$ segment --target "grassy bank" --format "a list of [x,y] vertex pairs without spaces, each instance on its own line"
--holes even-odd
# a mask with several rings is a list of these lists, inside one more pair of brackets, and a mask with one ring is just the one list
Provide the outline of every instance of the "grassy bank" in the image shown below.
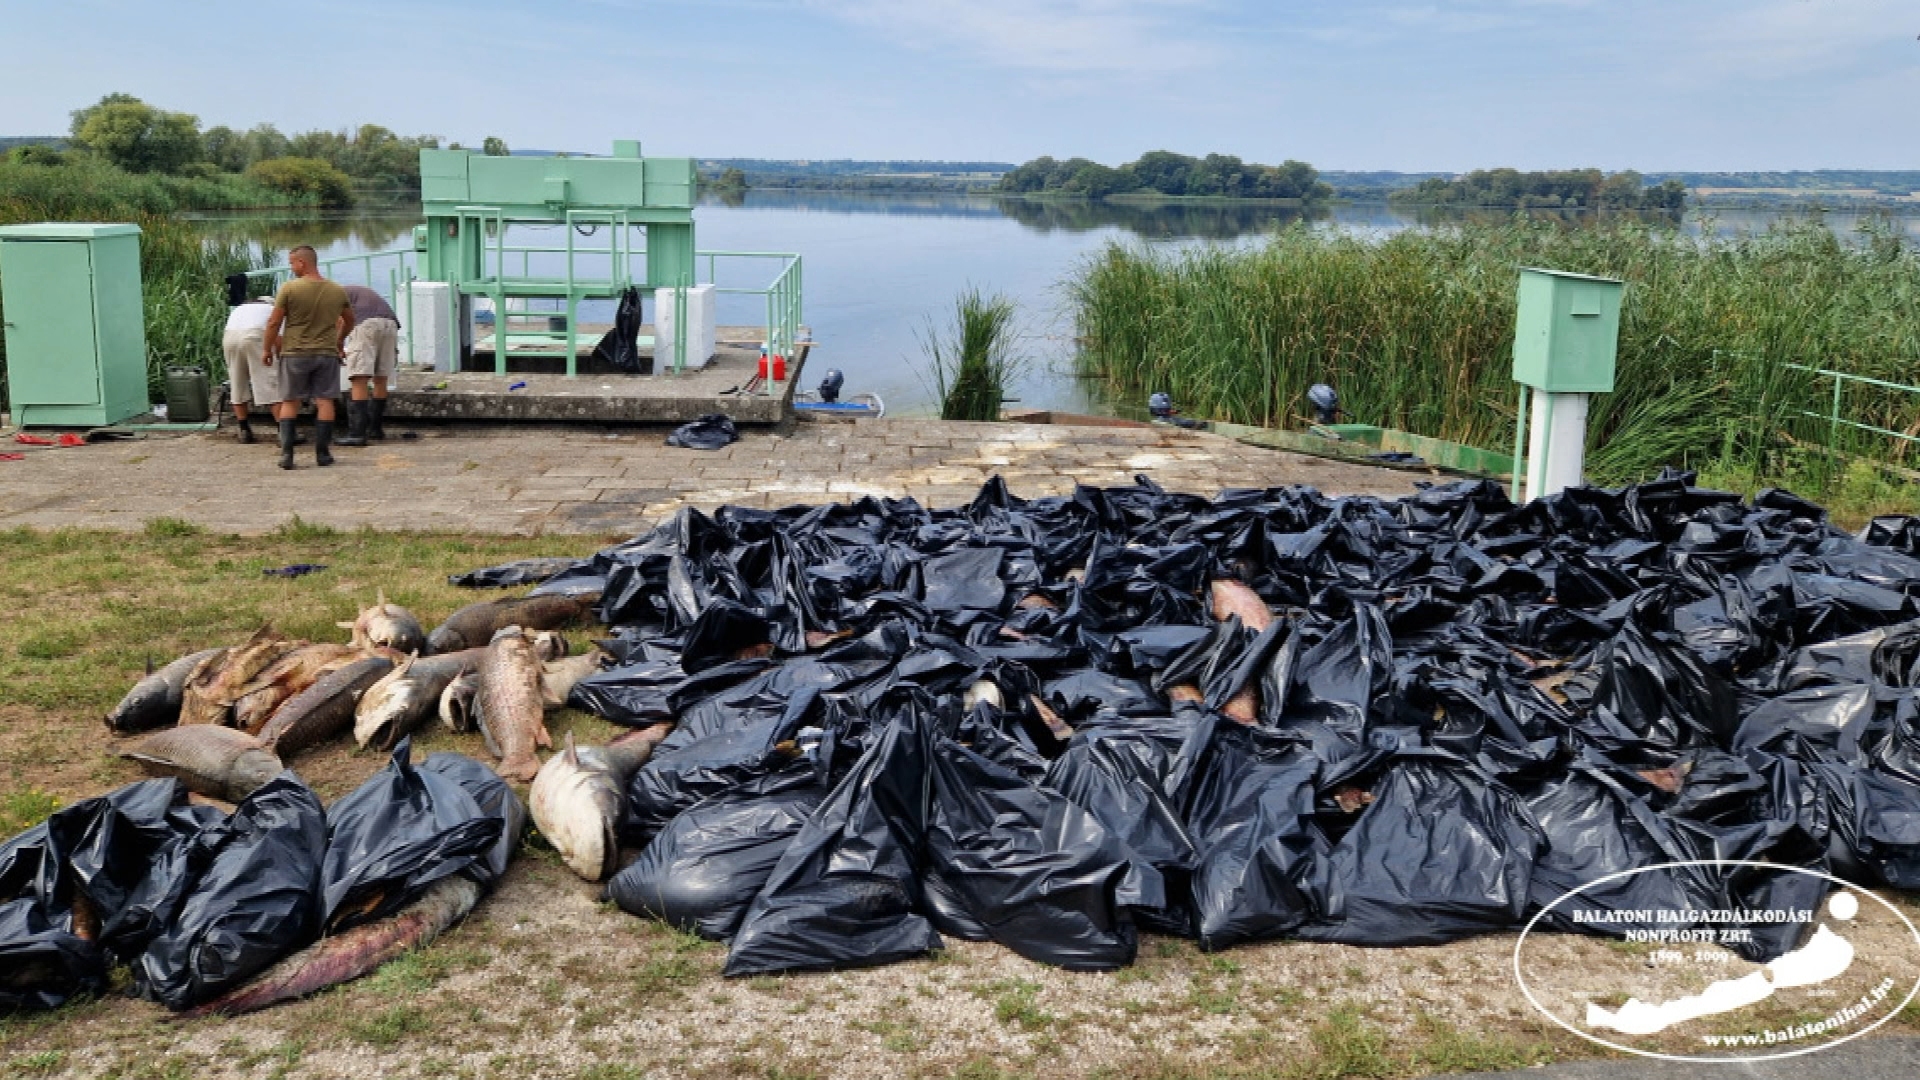
[[[0,162],[0,225],[40,221],[128,221],[139,224],[150,396],[161,401],[164,370],[178,365],[204,367],[217,380],[225,376],[219,345],[226,314],[224,276],[256,265],[247,248],[239,243],[206,243],[196,227],[166,215],[178,210],[252,205],[293,206],[289,200],[238,177],[203,179],[131,174],[96,163],[56,166],[21,165]],[[0,366],[0,409],[8,404],[4,366]],[[0,363],[5,359],[4,340],[0,340]]]
[[0,221],[94,220],[140,214],[168,214],[192,210],[281,208],[317,208],[317,199],[283,193],[242,175],[219,173],[203,176],[181,176],[158,173],[131,173],[98,159],[76,156],[63,165],[25,164],[0,158]]
[[[1771,481],[1827,490],[1847,474],[1826,464],[1827,425],[1798,415],[1803,407],[1825,412],[1832,385],[1785,366],[1797,363],[1911,383],[1920,353],[1920,255],[1893,230],[1875,231],[1849,246],[1817,220],[1791,223],[1762,234],[1697,238],[1660,226],[1623,219],[1581,226],[1517,219],[1400,232],[1384,240],[1289,226],[1261,248],[1162,251],[1114,246],[1082,267],[1070,284],[1082,348],[1078,364],[1117,400],[1138,403],[1155,391],[1168,391],[1188,415],[1270,426],[1295,426],[1312,382],[1330,381],[1355,419],[1490,448],[1511,445],[1516,391],[1510,377],[1517,270],[1535,265],[1627,280],[1616,393],[1594,399],[1589,472],[1604,483],[1644,477],[1669,464],[1695,466],[1745,487]],[[1920,396],[1850,390],[1843,411],[1853,419],[1903,431],[1920,431]],[[1879,436],[1841,437],[1842,449],[1901,461]]]

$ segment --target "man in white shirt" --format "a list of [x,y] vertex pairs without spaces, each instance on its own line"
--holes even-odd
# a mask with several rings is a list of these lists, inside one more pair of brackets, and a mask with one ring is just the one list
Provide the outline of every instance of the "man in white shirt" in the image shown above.
[[257,405],[271,412],[281,399],[279,371],[264,362],[264,331],[274,308],[272,295],[239,304],[231,309],[223,334],[222,347],[230,379],[231,397],[238,428],[238,441],[249,445],[256,441],[250,422],[250,407]]

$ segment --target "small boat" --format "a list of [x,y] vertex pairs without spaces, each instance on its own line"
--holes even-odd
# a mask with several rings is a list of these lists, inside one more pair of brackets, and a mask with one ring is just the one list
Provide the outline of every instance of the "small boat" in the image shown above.
[[822,401],[815,393],[808,391],[797,391],[792,406],[799,411],[823,415],[876,418],[885,416],[885,404],[878,395],[868,393],[856,394],[846,400]]

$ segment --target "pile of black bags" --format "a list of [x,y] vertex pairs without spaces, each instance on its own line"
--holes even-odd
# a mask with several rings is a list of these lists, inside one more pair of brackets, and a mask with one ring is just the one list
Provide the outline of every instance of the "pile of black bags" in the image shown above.
[[527,817],[519,799],[491,769],[459,754],[435,754],[415,768],[404,740],[386,769],[329,808],[291,771],[283,772],[228,813],[192,802],[179,780],[146,780],[70,806],[0,847],[0,1008],[55,1007],[81,993],[101,993],[114,963],[128,964],[134,991],[176,1010],[189,1008],[239,986],[278,960],[321,937],[394,914],[446,876],[460,874],[489,889],[505,871]]
[[[598,592],[618,666],[579,683],[571,703],[624,725],[678,724],[629,787],[625,837],[641,854],[608,888],[620,906],[731,944],[730,975],[885,963],[939,949],[943,935],[998,941],[1032,959],[1088,971],[1130,963],[1139,927],[1191,937],[1208,949],[1278,936],[1380,946],[1431,943],[1518,926],[1572,889],[1627,869],[1688,860],[1748,860],[1827,870],[1866,885],[1920,888],[1920,526],[1884,518],[1856,538],[1828,524],[1821,508],[1776,490],[1743,502],[1673,473],[1624,490],[1581,489],[1516,508],[1497,484],[1460,482],[1401,499],[1329,498],[1303,488],[1229,491],[1210,501],[1150,484],[1023,501],[995,479],[966,507],[931,511],[908,499],[681,515],[558,573],[536,591]],[[1548,923],[1572,931],[1581,906],[1680,910],[1812,907],[1817,880],[1767,869],[1693,867],[1633,876],[1556,907]],[[1209,588],[1224,580],[1252,587],[1274,618],[1215,617]],[[1753,959],[1779,955],[1804,928],[1790,924],[1740,947]]]

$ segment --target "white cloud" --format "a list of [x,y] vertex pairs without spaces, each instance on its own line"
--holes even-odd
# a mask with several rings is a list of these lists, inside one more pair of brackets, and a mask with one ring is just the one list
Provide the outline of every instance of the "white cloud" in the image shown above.
[[1220,47],[1206,38],[1205,0],[809,0],[809,6],[834,17],[873,29],[910,48],[926,51],[956,50],[992,65],[1054,75],[1136,72],[1164,73],[1202,68],[1219,59]]

